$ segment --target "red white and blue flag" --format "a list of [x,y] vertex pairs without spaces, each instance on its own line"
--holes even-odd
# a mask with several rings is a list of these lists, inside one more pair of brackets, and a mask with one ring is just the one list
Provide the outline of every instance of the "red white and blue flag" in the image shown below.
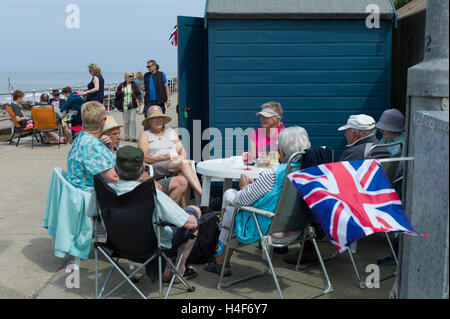
[[377,232],[402,232],[415,235],[421,235],[414,230],[407,217],[397,194],[389,181],[380,164],[377,160],[336,162],[316,166],[292,173],[288,176],[306,202],[314,213],[332,242],[340,252],[344,251],[354,242],[364,237]]
[[177,46],[177,25],[175,25],[173,29],[169,38],[169,42],[174,46]]

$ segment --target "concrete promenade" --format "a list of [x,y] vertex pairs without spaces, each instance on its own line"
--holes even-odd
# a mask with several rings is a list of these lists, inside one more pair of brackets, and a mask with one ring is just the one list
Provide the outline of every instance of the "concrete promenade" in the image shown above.
[[[80,272],[80,288],[66,288],[67,275],[66,268],[74,259],[68,256],[62,260],[54,256],[54,246],[51,238],[42,226],[42,221],[50,178],[54,167],[66,168],[66,159],[70,145],[38,146],[31,150],[31,137],[26,137],[21,142],[18,148],[5,142],[0,142],[0,299],[17,298],[84,299],[95,298],[94,254],[92,250],[89,260],[82,260]],[[218,275],[203,271],[202,265],[195,265],[201,274],[190,281],[197,289],[192,293],[187,293],[182,285],[174,285],[169,298],[190,299],[227,299],[254,298],[267,299],[279,297],[270,273],[258,278],[221,290],[216,290]],[[392,278],[380,283],[380,288],[360,289],[348,255],[344,253],[336,259],[326,263],[334,292],[321,297],[325,299],[332,298],[378,299],[388,298],[393,282]],[[282,255],[274,254],[274,264],[285,298],[303,298],[326,286],[319,266],[315,265],[304,271],[295,271],[292,266],[283,262]],[[383,235],[374,235],[359,241],[358,252],[355,256],[362,276],[366,278],[365,267],[388,255],[388,246]],[[232,278],[259,270],[263,266],[257,261],[261,251],[254,244],[242,248],[232,257]],[[158,298],[158,287],[145,276],[138,285],[149,298]],[[127,285],[123,285],[111,298],[139,298],[135,291]],[[100,270],[100,281],[104,280],[109,270],[107,263],[102,257],[99,264]],[[323,255],[331,254],[334,250],[329,242],[319,242]],[[174,119],[169,125],[176,126],[176,114],[173,107],[176,103],[176,96],[172,96],[173,105],[168,110],[168,114]],[[393,271],[393,266],[381,266],[381,275]],[[142,130],[141,122],[144,116],[138,115],[137,121],[138,135]],[[121,114],[116,111],[109,112],[121,123]],[[118,282],[118,273],[113,276],[113,282]],[[299,247],[290,247],[290,252],[294,252]],[[128,142],[122,144],[137,144]]]

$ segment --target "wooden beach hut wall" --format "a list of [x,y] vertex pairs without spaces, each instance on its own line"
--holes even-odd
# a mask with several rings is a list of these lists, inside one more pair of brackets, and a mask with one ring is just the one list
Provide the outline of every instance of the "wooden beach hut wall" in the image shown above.
[[[259,119],[255,115],[262,103],[269,101],[280,101],[284,111],[283,121],[285,126],[300,125],[308,131],[313,146],[327,145],[335,150],[335,157],[339,156],[346,144],[343,134],[336,129],[345,123],[349,115],[363,113],[373,116],[377,120],[383,111],[390,107],[391,39],[395,10],[390,0],[226,0],[206,0],[204,25],[207,33],[208,122],[210,127],[219,128],[224,134],[226,128],[259,127]],[[379,27],[368,28],[365,20],[374,23],[371,14],[379,15]],[[226,150],[224,137],[224,152],[231,152]]]

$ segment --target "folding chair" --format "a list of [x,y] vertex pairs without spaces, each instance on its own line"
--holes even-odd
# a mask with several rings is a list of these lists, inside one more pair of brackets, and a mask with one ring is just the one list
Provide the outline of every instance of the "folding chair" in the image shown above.
[[[146,273],[137,278],[133,277],[157,257],[158,263],[159,287],[159,296],[162,297],[162,257],[173,274],[165,298],[168,297],[175,276],[182,282],[189,292],[193,292],[195,288],[189,285],[178,272],[179,262],[176,267],[165,253],[161,246],[160,233],[160,227],[171,225],[159,221],[157,213],[153,223],[153,215],[156,211],[156,192],[153,179],[149,179],[136,187],[133,191],[119,195],[105,183],[102,177],[95,175],[94,180],[94,188],[101,213],[100,218],[106,230],[106,242],[99,242],[95,239],[95,280],[96,298],[101,298],[114,270],[117,270],[124,279],[115,287],[102,297],[105,298],[118,289],[123,283],[128,282],[142,298],[147,299],[143,292],[135,285]],[[111,269],[99,294],[98,291],[98,251],[100,251],[112,265]],[[119,264],[119,258],[142,264],[129,275]],[[185,245],[179,260],[183,257],[186,246]],[[155,234],[153,224],[158,226]]]
[[[365,159],[373,159],[372,152],[379,148],[384,148],[399,145],[399,151],[395,154],[388,158],[400,157],[402,153],[403,145],[402,141],[397,141],[397,142],[385,144],[376,144],[369,147],[365,155]],[[403,177],[398,178],[398,181],[394,179],[397,169],[398,165],[398,161],[393,161],[389,162],[385,162],[385,164],[382,164],[383,169],[394,187],[396,183],[397,183],[403,179]],[[351,253],[355,254],[357,251],[357,241],[350,247]]]
[[[403,162],[413,160],[413,157],[401,157],[403,143],[400,141],[395,143],[374,145],[369,152],[369,153],[374,149],[380,147],[385,147],[389,146],[400,145],[400,150],[390,158],[378,159],[385,173],[392,185],[401,181],[403,177],[401,176],[397,178],[396,174],[398,166]],[[395,271],[384,276],[380,278],[380,282],[397,275],[398,260],[388,232],[384,232],[393,258],[395,262]],[[352,250],[348,249],[350,257],[355,273],[360,285],[360,288],[366,288],[365,282],[361,278],[353,254]]]
[[[264,270],[258,273],[229,282],[224,283],[223,280],[226,263],[223,263],[217,290],[246,280],[264,275],[270,267],[276,288],[281,298],[284,299],[271,259],[273,247],[284,247],[296,243],[302,243],[306,241],[312,241],[320,262],[321,267],[327,282],[327,287],[319,292],[306,298],[314,298],[333,291],[321,254],[315,239],[316,236],[305,213],[302,211],[301,198],[295,187],[287,177],[289,173],[299,168],[298,166],[291,166],[293,159],[305,153],[303,152],[297,152],[291,156],[288,162],[281,194],[274,213],[248,206],[240,206],[234,203],[228,203],[235,207],[233,221],[231,225],[231,230],[234,230],[234,218],[239,210],[242,209],[252,213],[259,233],[262,249],[262,261],[264,265]],[[304,230],[303,236],[281,244],[273,242],[271,234],[275,232],[297,231]],[[258,222],[257,215],[265,216],[273,219],[267,236],[263,236]],[[233,231],[230,231],[225,252],[224,260],[227,260],[230,244],[232,237]]]
[[[44,140],[40,132],[58,132],[58,145],[60,149],[60,139],[62,135],[62,128],[58,123],[55,111],[53,106],[49,106],[47,107],[31,107],[33,121],[34,125],[33,126],[33,133],[36,138],[36,132],[40,136],[42,145]],[[32,149],[33,147],[33,140],[32,138]]]
[[[5,108],[10,117],[10,118],[13,123],[13,128],[10,140],[9,139],[9,144],[12,144],[13,138],[14,140],[15,133],[19,133],[19,136],[16,143],[16,147],[18,146],[21,138],[27,133],[34,133],[33,129],[31,128],[26,129],[21,127],[21,126],[17,121],[14,112],[11,107],[12,106],[6,105],[5,104]],[[35,134],[36,140],[37,138]]]
[[[400,161],[380,161],[383,168],[383,169],[391,183],[394,186],[403,179],[403,176],[397,177],[396,175],[399,164],[400,166]],[[399,145],[399,151],[391,156],[390,159],[394,158],[398,158],[402,156],[403,145],[403,141],[397,141],[397,142],[385,144],[380,144],[374,145],[369,149],[368,158],[372,158],[371,154],[373,150],[383,147],[387,147]]]
[[42,224],[44,228],[48,229],[48,234],[52,237],[54,244],[54,255],[60,258],[64,258],[67,253],[75,257],[75,263],[79,268],[80,259],[88,259],[91,250],[93,229],[91,219],[86,214],[92,193],[75,187],[68,181],[66,172],[61,168],[55,166],[50,181],[44,214]]

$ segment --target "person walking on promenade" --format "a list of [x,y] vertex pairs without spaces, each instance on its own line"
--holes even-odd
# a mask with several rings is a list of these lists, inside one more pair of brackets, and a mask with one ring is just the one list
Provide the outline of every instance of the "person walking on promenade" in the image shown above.
[[161,108],[163,113],[165,114],[166,107],[170,107],[170,93],[168,85],[166,76],[163,72],[159,71],[159,67],[157,65],[155,60],[151,60],[147,62],[147,67],[149,72],[145,73],[144,78],[144,84],[140,86],[145,92],[145,97],[144,116],[146,116],[148,108],[153,105],[159,105]]
[[144,84],[144,76],[142,72],[136,72],[134,81],[135,83],[139,88],[141,94],[141,98],[142,98],[141,104],[138,105],[138,109],[137,113],[139,114],[143,114],[143,99],[145,95],[145,91],[141,88]]
[[84,97],[86,94],[86,102],[93,101],[97,101],[102,104],[104,100],[104,80],[102,75],[101,70],[96,64],[93,63],[88,66],[89,73],[92,75],[92,79],[87,88],[89,89],[81,93]]
[[130,141],[137,142],[136,133],[136,116],[138,104],[142,103],[141,102],[141,94],[139,88],[134,81],[134,76],[133,72],[127,71],[124,76],[125,81],[119,85],[115,93],[115,106],[122,114],[124,125],[124,129],[125,141]]

